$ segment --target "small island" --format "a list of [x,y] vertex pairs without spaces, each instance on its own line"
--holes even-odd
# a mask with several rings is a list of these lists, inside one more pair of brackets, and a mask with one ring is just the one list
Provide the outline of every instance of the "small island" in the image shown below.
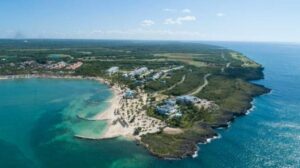
[[263,66],[250,59],[241,53],[222,47],[197,43],[186,42],[132,41],[95,40],[2,40],[0,46],[0,79],[27,78],[37,77],[48,78],[69,78],[97,80],[110,86],[114,94],[110,100],[111,104],[109,108],[95,116],[88,118],[78,115],[79,119],[92,121],[97,120],[107,120],[108,126],[101,138],[85,137],[76,134],[73,138],[100,140],[122,136],[135,140],[149,150],[153,155],[167,159],[177,159],[192,156],[197,152],[197,143],[205,143],[219,136],[214,129],[228,126],[236,117],[245,115],[252,106],[251,103],[254,97],[270,92],[270,89],[249,81],[264,79]]

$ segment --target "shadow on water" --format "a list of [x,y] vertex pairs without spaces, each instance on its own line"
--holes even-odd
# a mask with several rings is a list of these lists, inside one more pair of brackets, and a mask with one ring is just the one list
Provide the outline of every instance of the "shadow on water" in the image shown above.
[[0,139],[0,166],[4,168],[15,168],[19,167],[24,168],[31,168],[36,167],[33,162],[24,155],[19,149],[16,145],[10,143]]

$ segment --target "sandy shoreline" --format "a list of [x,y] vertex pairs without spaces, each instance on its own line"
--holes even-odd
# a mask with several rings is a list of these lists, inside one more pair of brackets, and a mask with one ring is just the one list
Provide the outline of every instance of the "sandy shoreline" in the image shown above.
[[134,129],[129,127],[124,127],[118,122],[115,121],[119,119],[118,118],[115,114],[120,107],[121,109],[121,102],[123,98],[123,94],[122,90],[118,87],[116,86],[112,86],[111,89],[112,93],[113,91],[113,95],[112,97],[109,101],[110,103],[108,107],[103,111],[98,114],[94,117],[92,118],[95,120],[103,120],[107,121],[107,125],[108,124],[104,132],[101,136],[101,139],[106,139],[113,138],[121,136],[123,136],[130,139],[134,138],[133,135]]

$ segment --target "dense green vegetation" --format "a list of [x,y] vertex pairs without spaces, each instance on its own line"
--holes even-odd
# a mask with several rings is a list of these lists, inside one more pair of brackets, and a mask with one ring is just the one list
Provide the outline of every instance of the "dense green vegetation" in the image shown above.
[[243,113],[251,107],[250,103],[253,97],[257,96],[261,94],[266,93],[267,89],[261,86],[249,83],[241,79],[229,79],[225,77],[221,76],[214,76],[209,79],[209,85],[201,92],[197,95],[197,96],[205,98],[209,100],[214,100],[220,107],[223,112],[231,112],[238,115]]
[[198,69],[188,69],[185,74],[186,74],[186,77],[183,83],[164,93],[171,95],[177,96],[186,94],[198,87],[198,86],[203,84],[203,78],[205,74],[203,73],[205,73],[203,70],[202,72],[200,68]]
[[147,145],[148,145],[147,148],[155,155],[164,158],[182,158],[188,156],[192,156],[197,149],[197,143],[202,143],[206,142],[206,138],[212,137],[217,135],[211,128],[207,126],[200,123],[195,123],[192,128],[186,129],[183,133],[174,135],[166,134],[161,132],[159,133],[152,134],[148,134],[142,137],[142,142]]

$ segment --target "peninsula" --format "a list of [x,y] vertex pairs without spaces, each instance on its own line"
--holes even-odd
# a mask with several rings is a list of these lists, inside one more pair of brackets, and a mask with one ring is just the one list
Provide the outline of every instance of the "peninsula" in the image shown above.
[[135,140],[149,150],[153,155],[163,158],[182,158],[194,155],[197,150],[197,143],[205,143],[218,136],[214,128],[225,127],[238,116],[244,116],[251,107],[251,103],[254,97],[270,92],[269,88],[249,82],[255,80],[263,79],[263,66],[246,57],[241,53],[223,47],[187,42],[131,41],[96,40],[1,40],[0,47],[0,79],[41,77],[52,78],[72,78],[97,80],[110,86],[114,94],[110,101],[110,107],[104,111],[90,118],[76,117],[86,120],[104,120],[108,122],[107,130],[97,139],[75,135],[73,137],[98,140],[123,136]]

